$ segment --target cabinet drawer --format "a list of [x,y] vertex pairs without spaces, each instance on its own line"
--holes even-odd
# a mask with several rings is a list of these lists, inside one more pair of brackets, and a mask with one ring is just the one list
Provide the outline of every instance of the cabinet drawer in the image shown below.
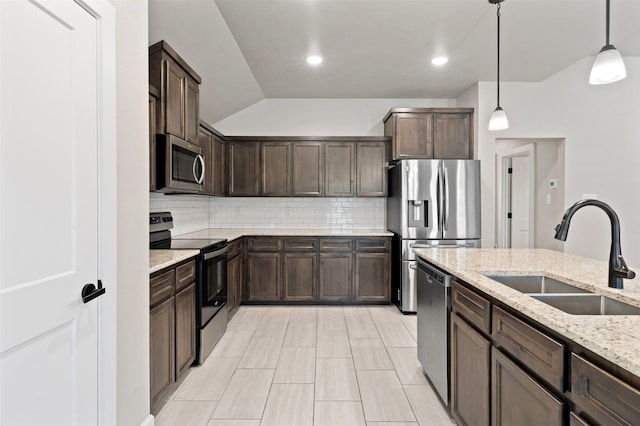
[[150,278],[150,306],[152,307],[159,302],[173,295],[175,284],[175,270],[173,269]]
[[231,259],[236,256],[242,253],[242,238],[238,238],[238,239],[231,241],[228,245],[228,259]]
[[285,238],[284,241],[284,251],[307,252],[316,252],[318,245],[318,240],[315,238]]
[[320,251],[345,252],[352,251],[353,245],[352,239],[342,238],[320,238]]
[[492,336],[495,345],[508,352],[531,371],[561,392],[564,392],[564,345],[556,341],[499,308],[494,305],[493,310]]
[[592,419],[596,424],[609,425],[640,425],[640,391],[576,354],[571,353],[571,386],[572,400],[576,403],[576,408],[579,413],[585,413],[587,418]]
[[390,243],[389,238],[357,238],[356,241],[356,251],[380,251],[384,252],[388,251]]
[[489,301],[471,290],[454,281],[452,285],[452,307],[456,312],[482,331],[488,334],[491,332],[491,305]]
[[176,267],[176,281],[175,290],[177,291],[187,286],[195,281],[196,274],[196,270],[195,261],[191,261]]
[[276,238],[266,237],[268,238],[248,238],[247,245],[247,249],[250,251],[280,251],[282,248],[282,239]]

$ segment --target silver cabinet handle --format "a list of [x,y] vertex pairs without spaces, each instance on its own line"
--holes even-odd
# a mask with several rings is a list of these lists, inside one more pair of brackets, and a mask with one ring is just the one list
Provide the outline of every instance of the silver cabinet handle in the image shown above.
[[[197,184],[202,184],[204,180],[205,176],[205,164],[204,159],[202,155],[199,154],[195,157],[192,168],[193,175],[196,180]],[[196,162],[200,161],[198,162],[200,162],[202,169],[200,177],[196,175]]]

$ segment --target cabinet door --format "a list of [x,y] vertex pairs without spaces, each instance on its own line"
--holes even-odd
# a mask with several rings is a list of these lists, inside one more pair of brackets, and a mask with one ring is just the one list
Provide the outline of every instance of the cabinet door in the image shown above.
[[174,325],[174,298],[172,297],[150,310],[150,392],[152,411],[154,411],[154,405],[160,401],[165,395],[168,388],[175,380],[175,364],[174,359],[175,354]]
[[259,184],[259,155],[258,144],[255,142],[232,142],[229,146],[229,196],[257,196],[259,193],[258,182]]
[[169,133],[183,139],[185,138],[185,107],[186,75],[182,69],[177,65],[170,61],[164,61],[165,82],[165,86],[162,99],[164,103],[165,133]]
[[315,299],[317,275],[316,260],[316,253],[284,253],[284,280],[283,284],[284,290],[284,295],[283,299],[287,301],[310,301]]
[[490,421],[490,357],[491,343],[456,314],[451,314],[451,412],[457,424],[473,426],[488,426]]
[[576,353],[571,353],[571,383],[572,399],[576,406],[576,410],[580,415],[590,419],[596,424],[617,426],[618,425],[640,425],[640,391],[619,378],[614,376]]
[[151,94],[149,94],[149,175],[150,191],[155,191],[157,188],[156,155],[157,157],[155,140],[156,136],[156,118],[157,98]]
[[189,142],[198,143],[199,115],[199,87],[198,83],[190,78],[186,78],[185,95],[185,139]]
[[229,317],[235,314],[236,310],[240,303],[242,295],[241,294],[242,266],[242,255],[237,255],[228,261],[227,268],[227,284],[228,298],[227,302],[228,308],[228,313]]
[[323,145],[319,142],[294,142],[292,146],[292,168],[293,172],[292,177],[293,196],[323,196]]
[[354,195],[355,164],[355,147],[354,143],[326,142],[324,148],[324,196],[346,197],[350,197]]
[[175,361],[176,381],[185,373],[195,360],[196,352],[196,289],[195,282],[175,295],[175,346],[176,357]]
[[395,132],[393,136],[393,147],[394,159],[411,158],[433,158],[433,114],[405,113],[400,113],[395,116],[396,121]]
[[357,253],[355,257],[355,301],[388,302],[390,294],[390,261],[388,253]]
[[261,156],[260,157],[260,195],[265,196],[291,196],[291,183],[290,154],[291,144],[287,142],[262,142],[260,145]]
[[434,114],[434,158],[443,159],[473,159],[471,139],[470,114]]
[[224,196],[226,191],[226,180],[227,175],[226,166],[226,146],[224,141],[214,134],[212,137],[212,152],[211,161],[207,161],[211,169],[212,190],[211,194],[213,195]]
[[213,194],[213,180],[212,153],[212,134],[208,130],[203,127],[200,127],[198,141],[197,145],[202,149],[203,156],[205,160],[205,176],[204,185],[202,193],[207,194]]
[[387,157],[387,144],[383,142],[377,143],[356,143],[356,196],[361,197],[384,197],[387,193],[387,171],[386,167]]
[[319,270],[318,299],[328,301],[348,300],[352,298],[352,253],[341,254],[321,253],[319,256]]
[[276,301],[280,300],[281,262],[281,253],[247,253],[247,285],[248,295],[247,299],[250,301]]
[[492,348],[492,391],[491,395],[492,403],[492,425],[497,426],[527,425],[532,426],[561,426],[563,422],[565,404],[553,395],[503,354],[497,348]]

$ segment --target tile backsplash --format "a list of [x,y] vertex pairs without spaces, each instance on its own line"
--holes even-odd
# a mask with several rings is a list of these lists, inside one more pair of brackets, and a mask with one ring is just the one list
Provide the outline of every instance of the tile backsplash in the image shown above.
[[178,235],[206,228],[276,228],[323,229],[335,231],[344,231],[364,229],[386,230],[386,198],[280,198],[270,197],[266,198],[242,197],[212,197],[189,195],[166,195],[159,193],[150,193],[150,212],[170,211],[174,218],[174,226],[173,235]]

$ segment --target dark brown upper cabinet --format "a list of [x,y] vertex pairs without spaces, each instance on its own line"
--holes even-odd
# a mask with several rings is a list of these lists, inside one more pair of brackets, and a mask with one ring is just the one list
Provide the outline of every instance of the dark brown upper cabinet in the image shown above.
[[149,83],[160,90],[160,98],[157,104],[156,113],[157,124],[156,129],[157,133],[168,133],[192,143],[198,143],[199,107],[199,86],[202,78],[165,41],[161,41],[149,47]]
[[354,195],[354,182],[356,173],[355,169],[356,165],[355,156],[356,158],[355,144],[351,142],[328,142],[324,144],[324,195],[328,197],[350,197]]
[[226,158],[226,144],[217,131],[205,122],[200,119],[199,132],[199,141],[198,145],[203,149],[203,154],[205,158],[205,180],[203,193],[208,195],[223,196],[226,194],[227,181]]
[[259,196],[259,163],[260,157],[259,144],[256,142],[230,142],[228,145],[228,165],[229,169],[228,196]]
[[387,142],[374,142],[370,143],[360,142],[356,144],[356,197],[385,197],[387,193],[387,170],[386,166],[387,158]]
[[157,188],[156,155],[156,144],[155,140],[156,134],[156,118],[157,104],[159,100],[160,94],[159,90],[150,84],[149,89],[149,181],[150,191],[155,191]]
[[292,177],[293,196],[302,196],[306,197],[319,196],[323,196],[324,169],[323,146],[323,142],[293,142],[292,147],[292,168],[293,172]]
[[260,196],[291,196],[291,143],[287,142],[262,142],[260,145]]
[[393,160],[406,159],[473,159],[473,108],[392,108],[384,118],[385,136],[392,137],[391,156]]

